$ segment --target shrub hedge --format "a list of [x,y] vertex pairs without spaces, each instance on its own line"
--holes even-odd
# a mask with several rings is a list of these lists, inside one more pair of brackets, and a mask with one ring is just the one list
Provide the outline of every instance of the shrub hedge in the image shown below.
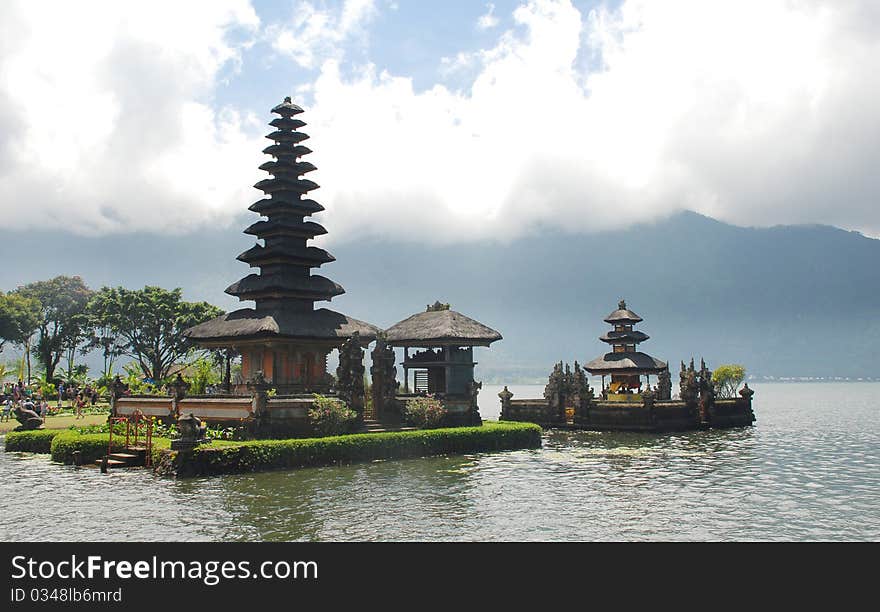
[[221,445],[202,446],[189,453],[167,454],[155,464],[161,473],[183,476],[211,475],[284,469],[378,460],[518,449],[523,448],[537,448],[541,446],[541,427],[529,423],[487,422],[483,426],[367,434],[355,434],[322,438],[228,442]]
[[[73,430],[67,430],[60,432],[51,442],[51,460],[67,464],[74,464],[74,452],[80,451],[82,463],[93,463],[104,456],[107,452],[110,439],[109,434],[81,434]],[[154,464],[164,450],[168,449],[170,445],[170,440],[162,438],[153,438],[153,449],[152,456]],[[114,436],[112,451],[116,452],[122,450],[124,443],[124,437]]]
[[50,453],[50,448],[53,438],[60,433],[62,433],[62,430],[45,430],[11,431],[6,434],[5,449],[8,452],[18,452],[41,453],[46,454]]
[[[82,463],[93,463],[107,453],[110,436],[106,434],[82,434],[72,430],[66,430],[52,440],[51,451],[52,461],[68,464],[74,463],[74,451],[81,451]],[[124,438],[118,443],[119,437],[114,437],[113,451],[120,451],[124,445]]]
[[[163,438],[153,438],[153,464],[158,472],[183,476],[212,475],[361,462],[375,460],[533,448],[541,447],[541,427],[530,423],[485,422],[482,426],[368,434],[354,434],[321,438],[249,441],[245,442],[217,441],[188,453],[169,452],[170,440]],[[79,450],[83,464],[93,463],[107,452],[110,434],[83,434],[73,430],[36,430],[8,433],[6,437],[6,451],[50,453],[53,461],[69,464],[74,463],[74,453]],[[114,437],[113,451],[121,450],[125,439]]]

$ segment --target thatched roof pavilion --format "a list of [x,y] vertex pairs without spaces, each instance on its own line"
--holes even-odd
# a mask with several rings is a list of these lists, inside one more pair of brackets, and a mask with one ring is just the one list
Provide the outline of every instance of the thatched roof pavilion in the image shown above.
[[324,227],[305,218],[325,209],[306,195],[320,186],[302,176],[317,169],[314,165],[299,159],[312,151],[301,143],[310,137],[299,130],[307,124],[296,117],[305,111],[288,98],[270,111],[278,116],[269,123],[276,130],[265,136],[274,143],[262,151],[276,158],[259,166],[272,176],[253,185],[267,196],[248,208],[267,218],[251,225],[243,232],[263,241],[239,255],[237,259],[259,269],[259,273],[246,276],[228,287],[225,291],[243,301],[255,301],[255,308],[240,309],[186,330],[185,335],[204,348],[232,348],[242,354],[242,375],[246,381],[259,371],[281,391],[327,391],[330,382],[325,362],[329,352],[357,333],[362,341],[373,341],[380,330],[375,326],[325,308],[314,309],[315,301],[328,301],[346,291],[340,284],[310,271],[336,259],[326,250],[307,244],[313,237],[328,233]]
[[495,330],[438,302],[432,306],[428,306],[426,311],[413,315],[394,325],[385,332],[386,340],[389,345],[402,347],[427,346],[450,344],[488,347],[492,343],[502,339],[502,335]]
[[[390,347],[404,347],[403,365],[406,385],[409,389],[409,371],[414,370],[413,391],[455,396],[464,396],[473,392],[474,376],[473,346],[487,346],[503,338],[499,332],[473,319],[451,309],[449,304],[443,304],[438,301],[423,312],[414,315],[394,325],[385,332],[385,340]],[[409,348],[422,348],[426,350],[410,355]]]

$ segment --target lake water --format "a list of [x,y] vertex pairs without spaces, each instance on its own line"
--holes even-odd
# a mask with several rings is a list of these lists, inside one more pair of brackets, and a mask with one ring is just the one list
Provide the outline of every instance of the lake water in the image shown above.
[[[162,479],[140,470],[101,474],[97,469],[55,465],[45,456],[0,452],[0,507],[7,520],[0,522],[0,540],[146,541],[163,540],[693,540],[879,540],[880,530],[880,383],[842,384],[755,384],[755,428],[660,435],[546,431],[543,449],[185,480]],[[498,387],[486,385],[480,396],[483,418],[498,418]],[[516,397],[538,397],[541,386],[510,386]],[[12,517],[29,516],[24,532]]]

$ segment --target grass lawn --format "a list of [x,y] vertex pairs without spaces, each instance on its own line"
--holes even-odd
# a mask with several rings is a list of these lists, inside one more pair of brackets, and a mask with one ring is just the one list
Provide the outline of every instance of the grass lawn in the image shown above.
[[[77,426],[100,424],[106,422],[107,418],[107,414],[95,414],[91,415],[86,415],[81,419],[76,419],[74,415],[47,416],[45,424],[45,429],[66,429],[73,425],[79,425]],[[0,433],[4,433],[12,430],[19,426],[19,422],[14,417],[10,417],[10,421],[0,423]]]

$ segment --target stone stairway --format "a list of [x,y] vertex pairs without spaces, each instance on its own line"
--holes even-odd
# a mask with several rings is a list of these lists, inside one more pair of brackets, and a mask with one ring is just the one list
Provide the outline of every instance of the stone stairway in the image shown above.
[[362,426],[358,429],[356,433],[377,433],[403,431],[413,431],[418,428],[408,427],[397,424],[383,423],[373,419],[365,419]]
[[106,460],[106,468],[137,467],[143,467],[145,463],[147,448],[140,446],[132,446],[108,455],[101,459],[96,460],[95,464],[100,466],[104,469]]

